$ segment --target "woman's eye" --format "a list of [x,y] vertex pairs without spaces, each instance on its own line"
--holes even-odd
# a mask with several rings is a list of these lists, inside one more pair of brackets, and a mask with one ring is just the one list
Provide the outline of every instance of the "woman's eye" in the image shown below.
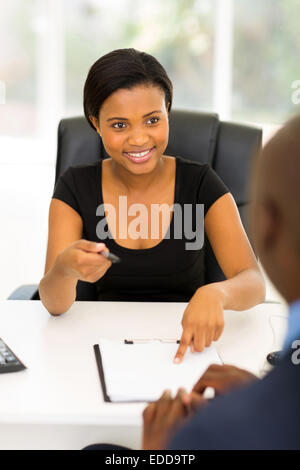
[[116,127],[114,126],[119,126],[119,125],[123,126],[124,125],[125,127],[125,124],[121,122],[119,122],[112,125],[112,127],[116,129],[123,129],[123,127]]
[[[125,123],[121,122],[117,122],[117,123],[112,124],[112,126],[114,129],[118,129],[121,130],[125,128]],[[150,121],[150,124],[155,124],[161,119],[157,117],[152,117],[146,122],[149,123]]]
[[155,117],[151,117],[153,118],[150,118],[148,122],[151,121],[155,120],[154,121],[156,122],[151,122],[151,124],[156,124],[159,120],[159,118]]

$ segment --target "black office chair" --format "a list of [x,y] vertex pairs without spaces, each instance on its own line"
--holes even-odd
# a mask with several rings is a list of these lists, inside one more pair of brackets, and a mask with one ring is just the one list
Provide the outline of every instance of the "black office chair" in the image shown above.
[[[209,163],[230,190],[236,202],[245,229],[249,236],[247,224],[247,210],[249,206],[249,193],[248,189],[249,172],[253,156],[260,150],[262,141],[262,130],[257,128],[228,122],[220,122],[217,114],[196,112],[181,110],[172,110],[170,116],[170,133],[168,146],[165,153],[169,155],[177,156],[202,163]],[[76,117],[61,120],[58,129],[58,142],[55,181],[71,165],[96,162],[101,158],[108,158],[99,135],[91,129],[84,117]],[[205,235],[205,282],[210,283],[225,280],[225,277],[215,257],[207,237]],[[14,291],[8,298],[14,300],[39,300],[38,285],[23,285]],[[94,284],[78,281],[76,300],[96,301],[96,289]]]

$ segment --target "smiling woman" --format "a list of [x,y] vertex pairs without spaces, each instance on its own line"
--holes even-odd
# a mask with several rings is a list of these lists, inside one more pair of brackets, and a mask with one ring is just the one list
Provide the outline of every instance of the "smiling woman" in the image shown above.
[[[180,156],[165,155],[169,136],[169,116],[172,104],[172,84],[162,65],[152,55],[132,49],[118,49],[98,59],[90,69],[84,86],[84,112],[89,125],[100,135],[109,158],[94,163],[71,166],[61,175],[54,190],[49,213],[49,234],[45,274],[39,285],[40,298],[50,313],[56,315],[68,310],[76,298],[77,280],[95,283],[99,300],[122,301],[161,301],[188,302],[182,318],[183,331],[175,362],[180,362],[188,347],[199,352],[221,336],[224,326],[223,309],[244,310],[264,300],[265,291],[264,282],[251,247],[244,230],[233,198],[225,184],[208,164],[195,163]],[[227,280],[206,285],[204,279],[204,246],[191,243],[191,233],[196,239],[204,229]],[[189,205],[187,224],[197,230],[187,232],[177,225],[174,211]],[[123,261],[114,265],[100,253],[110,250]],[[172,209],[157,216],[157,207]],[[200,210],[199,205],[203,208],[202,226],[198,223]],[[105,206],[113,208],[114,221],[111,216],[112,211],[106,210]],[[138,231],[138,222],[143,229]]]
[[[137,85],[129,89],[119,89],[110,95],[104,102],[101,107],[98,118],[92,116],[88,117],[102,138],[104,146],[114,162],[116,161],[129,170],[129,172],[148,173],[151,167],[153,170],[168,144],[168,110],[171,102],[165,103],[165,94],[157,85],[147,84]],[[123,175],[124,185],[130,184],[130,175]],[[145,182],[140,179],[140,184],[145,190]],[[149,161],[149,165],[141,165]],[[133,182],[133,190],[137,184]],[[161,175],[160,168],[157,176]],[[118,109],[118,116],[114,115]],[[132,166],[129,162],[137,164]],[[145,114],[145,110],[151,110]]]

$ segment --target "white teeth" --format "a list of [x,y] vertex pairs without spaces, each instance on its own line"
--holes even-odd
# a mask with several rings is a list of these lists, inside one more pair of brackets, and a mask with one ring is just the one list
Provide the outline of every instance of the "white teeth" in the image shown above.
[[148,150],[144,152],[134,153],[124,152],[131,156],[136,157],[142,157],[146,155],[150,152],[151,149]]

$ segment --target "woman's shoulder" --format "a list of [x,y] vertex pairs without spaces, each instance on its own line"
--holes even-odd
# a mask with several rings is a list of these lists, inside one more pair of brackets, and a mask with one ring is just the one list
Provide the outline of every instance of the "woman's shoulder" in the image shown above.
[[74,181],[79,182],[83,184],[92,179],[94,179],[98,176],[100,169],[100,161],[89,163],[74,164],[67,167],[61,174],[61,178],[67,181],[73,180]]
[[199,182],[206,174],[207,172],[212,170],[211,166],[207,163],[203,163],[179,156],[175,156],[176,162],[177,171],[183,178],[187,178],[190,182],[194,180]]
[[76,164],[70,165],[60,176],[56,184],[53,196],[60,199],[65,198],[64,201],[68,203],[69,198],[75,199],[78,207],[78,212],[82,214],[90,212],[92,206],[93,208],[94,201],[98,202],[99,196],[99,172],[98,170],[101,162],[97,161],[97,162]]
[[[99,170],[101,162],[97,161],[98,162],[75,164],[68,166],[61,174],[57,180],[54,194],[61,192],[67,192],[71,191],[78,200],[88,205],[92,199],[97,197],[99,185],[99,179],[100,175]],[[86,191],[88,187],[90,191]]]
[[209,165],[211,164],[204,162],[206,163],[203,163],[199,161],[192,160],[188,158],[180,156],[176,156],[172,157],[174,158],[179,162],[182,167],[193,169],[200,169],[198,170],[204,169],[204,170],[211,166]]
[[180,156],[176,158],[179,170],[180,178],[184,184],[180,186],[188,188],[187,191],[191,191],[196,190],[198,195],[203,199],[211,194],[214,196],[217,194],[222,195],[227,192],[229,192],[229,188],[227,186],[209,163],[203,163],[184,158]]
[[66,171],[68,171],[74,173],[83,173],[92,172],[99,168],[101,162],[99,159],[98,161],[89,163],[74,164],[69,166]]

